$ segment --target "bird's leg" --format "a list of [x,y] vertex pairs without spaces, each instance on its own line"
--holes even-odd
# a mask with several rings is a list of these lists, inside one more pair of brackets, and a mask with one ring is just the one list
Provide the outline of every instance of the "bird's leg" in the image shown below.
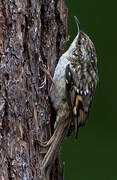
[[48,68],[45,68],[47,67],[43,64],[42,63],[41,61],[39,66],[41,69],[45,74],[48,79],[55,85],[55,82],[53,80],[52,76],[51,76]]

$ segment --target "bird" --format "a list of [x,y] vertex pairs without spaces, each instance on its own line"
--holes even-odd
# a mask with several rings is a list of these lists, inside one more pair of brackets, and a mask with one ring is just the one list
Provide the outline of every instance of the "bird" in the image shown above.
[[82,126],[84,126],[88,118],[91,107],[91,103],[98,83],[99,79],[98,75],[97,60],[96,52],[94,44],[86,33],[84,33],[80,25],[78,18],[74,16],[77,26],[78,31],[75,38],[66,52],[61,56],[55,69],[53,78],[54,84],[51,85],[49,94],[50,96],[52,105],[56,112],[56,118],[54,126],[54,132],[51,138],[46,142],[41,144],[48,149],[42,161],[40,169],[44,172],[47,168],[51,169],[52,166],[55,161],[57,156],[59,153],[61,148],[61,144],[65,136],[69,133],[70,129],[75,130],[75,137],[78,138],[79,128]]

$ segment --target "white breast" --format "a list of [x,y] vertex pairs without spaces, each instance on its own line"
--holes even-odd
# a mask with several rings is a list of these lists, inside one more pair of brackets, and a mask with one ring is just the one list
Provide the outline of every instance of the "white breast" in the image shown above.
[[67,59],[65,54],[63,54],[60,59],[55,70],[55,72],[53,78],[53,79],[55,83],[55,87],[52,83],[52,85],[50,89],[50,94],[51,100],[55,109],[57,110],[58,109],[60,104],[63,98],[64,100],[65,96],[65,71],[66,67],[69,63],[69,61]]

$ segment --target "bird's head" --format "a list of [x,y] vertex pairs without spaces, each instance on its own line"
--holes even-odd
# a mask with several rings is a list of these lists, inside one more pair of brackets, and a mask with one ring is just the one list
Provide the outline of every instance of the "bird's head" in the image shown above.
[[69,48],[67,54],[68,52],[68,54],[70,61],[72,61],[76,60],[80,62],[89,62],[91,61],[95,63],[97,62],[96,53],[94,45],[90,38],[82,31],[78,18],[75,16],[74,16],[77,26],[78,31],[77,34],[77,35],[72,43]]

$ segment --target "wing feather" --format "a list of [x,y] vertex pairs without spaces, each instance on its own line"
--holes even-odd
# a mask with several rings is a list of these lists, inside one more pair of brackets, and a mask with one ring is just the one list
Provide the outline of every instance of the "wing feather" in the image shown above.
[[73,77],[78,77],[74,75],[75,71],[73,71],[73,69],[69,66],[71,65],[67,65],[66,70],[65,79],[66,77],[66,91],[67,101],[69,105],[69,106],[72,110],[73,117],[74,123],[75,132],[75,136],[77,139],[79,127],[84,125],[87,119],[88,115],[88,111],[86,112],[84,108],[84,102],[83,102],[85,98],[85,96],[83,93],[81,96],[78,82],[78,78],[77,80]]

